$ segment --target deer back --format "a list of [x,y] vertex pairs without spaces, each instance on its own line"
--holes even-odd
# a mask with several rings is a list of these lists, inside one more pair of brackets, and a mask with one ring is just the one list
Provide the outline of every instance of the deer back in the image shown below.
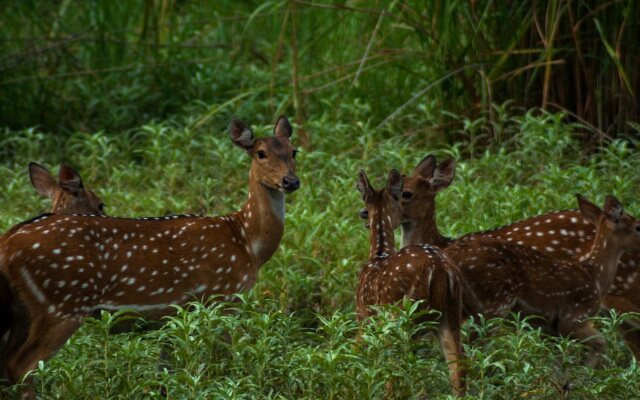
[[519,310],[531,314],[542,315],[550,319],[556,318],[563,306],[578,305],[582,313],[591,315],[599,309],[599,300],[592,275],[586,269],[577,267],[575,263],[553,259],[547,255],[528,246],[505,242],[489,237],[479,237],[457,242],[445,250],[461,270],[465,289],[463,293],[465,312],[470,315],[482,314],[488,317],[506,317],[510,312]]
[[165,313],[171,304],[177,304],[214,294],[228,295],[252,286],[258,272],[242,228],[226,217],[212,218],[208,217],[176,216],[148,219],[128,219],[88,216],[45,215],[19,227],[2,244],[0,252],[4,257],[5,272],[21,300],[31,305],[28,309],[41,308],[58,317],[78,317],[89,314],[96,309],[132,309],[143,312],[155,310]]
[[396,254],[383,259],[371,260],[362,268],[359,277],[359,283],[357,295],[357,312],[360,320],[371,315],[369,305],[392,304],[406,298],[417,300],[424,300],[427,308],[443,311],[456,306],[451,301],[460,290],[461,282],[460,271],[444,252],[433,246],[426,245],[422,246],[409,246],[402,249]]

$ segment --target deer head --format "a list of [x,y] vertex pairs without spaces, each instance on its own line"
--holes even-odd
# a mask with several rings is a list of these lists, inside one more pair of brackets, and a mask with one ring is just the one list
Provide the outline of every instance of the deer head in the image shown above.
[[48,197],[52,202],[52,213],[69,214],[73,213],[78,214],[89,214],[104,215],[104,209],[105,205],[99,197],[93,192],[85,188],[80,175],[76,170],[64,163],[60,165],[57,182],[48,170],[35,162],[29,163],[29,173],[32,184],[38,193],[43,196]]
[[360,170],[357,187],[366,206],[366,211],[360,214],[368,218],[370,227],[372,221],[376,221],[376,214],[387,215],[391,223],[392,228],[398,227],[402,220],[402,207],[400,201],[400,197],[403,190],[403,183],[404,179],[400,173],[396,170],[392,169],[388,176],[385,188],[378,190],[374,189],[364,171]]
[[378,190],[374,189],[363,170],[360,171],[357,184],[357,187],[361,195],[366,207],[368,219],[367,225],[371,230],[371,256],[375,257],[384,254],[390,254],[395,252],[395,245],[393,235],[393,229],[399,226],[402,219],[402,209],[400,201],[400,197],[403,186],[403,178],[397,170],[393,169],[388,176],[385,188]]
[[[583,218],[592,223],[596,226],[596,232],[605,236],[603,239],[603,246],[606,247],[611,245],[622,250],[630,249],[636,246],[640,243],[640,223],[635,218],[628,214],[624,213],[622,205],[615,197],[608,195],[605,199],[604,205],[602,209],[592,203],[578,193],[577,197],[579,208]],[[598,238],[595,238],[594,244],[598,244]]]
[[300,182],[295,173],[295,158],[298,151],[291,145],[292,127],[286,117],[280,116],[274,128],[274,136],[262,138],[255,138],[253,132],[249,126],[237,119],[232,120],[229,127],[229,134],[234,144],[243,149],[252,157],[252,163],[251,174],[256,180],[269,189],[286,193],[290,193],[300,188]]
[[435,217],[435,198],[437,193],[446,188],[451,184],[455,174],[455,161],[452,159],[446,159],[436,166],[436,158],[432,155],[428,155],[419,163],[410,176],[405,179],[405,185],[402,194],[403,218],[403,224],[410,224],[414,225],[427,218]]
[[[429,243],[445,248],[451,241],[439,234],[436,223],[435,198],[438,192],[448,187],[451,183],[455,174],[455,160],[447,159],[437,165],[434,155],[428,155],[419,163],[410,176],[404,178],[404,185],[401,195],[401,202],[403,211],[402,222],[402,247],[412,244]],[[368,219],[367,209],[361,209],[360,218]]]

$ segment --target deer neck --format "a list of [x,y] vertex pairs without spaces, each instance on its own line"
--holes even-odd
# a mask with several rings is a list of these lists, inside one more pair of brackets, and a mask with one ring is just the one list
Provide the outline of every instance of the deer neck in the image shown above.
[[583,263],[592,274],[595,280],[598,292],[601,299],[606,295],[609,289],[612,284],[617,272],[617,267],[619,259],[624,249],[617,243],[617,241],[601,229],[597,230],[591,249],[583,258]]
[[407,221],[402,224],[402,248],[408,245],[431,244],[443,248],[451,244],[452,240],[440,234],[436,224],[435,206],[434,209],[428,211],[425,216],[421,221]]
[[248,199],[243,206],[235,215],[245,240],[255,262],[258,267],[264,264],[276,251],[282,238],[284,230],[285,204],[284,194],[278,190],[271,189],[262,183],[252,167],[250,174],[250,178]]
[[378,259],[385,258],[396,253],[393,229],[390,218],[384,214],[381,210],[375,210],[372,214],[370,222],[370,248],[369,259]]

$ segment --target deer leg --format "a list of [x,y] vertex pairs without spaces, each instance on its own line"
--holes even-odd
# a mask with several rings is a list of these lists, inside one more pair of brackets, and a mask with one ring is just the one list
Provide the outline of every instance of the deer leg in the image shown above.
[[26,313],[17,313],[12,314],[12,323],[9,329],[7,340],[4,344],[4,346],[0,352],[0,363],[1,373],[0,377],[4,380],[11,381],[7,368],[7,361],[18,351],[25,341],[29,332],[30,320]]
[[[0,274],[0,352],[4,349],[8,340],[8,335],[13,318],[12,301],[13,294],[10,285],[4,275]],[[4,365],[3,361],[0,357],[0,365]]]
[[607,343],[598,330],[594,328],[591,322],[585,321],[567,320],[569,321],[560,321],[558,327],[560,335],[571,335],[577,339],[581,340],[591,348],[591,351],[585,362],[585,365],[594,368],[598,366],[601,360],[602,354],[606,351]]
[[450,382],[455,395],[462,397],[466,394],[464,365],[462,365],[463,359],[463,355],[460,332],[460,325],[453,326],[446,322],[441,324],[438,332],[438,336],[450,373]]
[[28,372],[34,369],[39,361],[46,359],[54,354],[78,328],[80,324],[78,320],[57,320],[41,316],[32,320],[26,340],[18,350],[12,354],[8,361],[7,366],[8,374],[11,381],[16,383]]
[[[636,318],[632,319],[628,319],[622,323],[619,329],[627,345],[637,360],[640,360],[640,318]],[[613,309],[621,313],[625,313],[629,312],[640,313],[640,307],[626,297],[609,295],[604,298],[605,307],[608,309]]]

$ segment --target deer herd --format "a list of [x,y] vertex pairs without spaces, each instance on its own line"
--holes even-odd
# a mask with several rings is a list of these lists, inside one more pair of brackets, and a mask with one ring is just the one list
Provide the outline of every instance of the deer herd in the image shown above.
[[[46,169],[32,162],[29,167],[31,181],[38,193],[52,200],[51,212],[18,224],[0,236],[0,380],[6,385],[18,384],[39,362],[52,356],[79,327],[83,319],[100,310],[131,310],[152,321],[171,314],[175,306],[206,299],[234,300],[233,294],[249,290],[255,283],[260,267],[275,254],[284,233],[285,195],[298,189],[301,183],[295,173],[297,151],[290,141],[293,131],[286,117],[279,117],[272,136],[256,138],[249,126],[234,118],[229,125],[229,139],[251,157],[248,197],[239,211],[220,217],[185,215],[143,218],[106,217],[101,199],[85,187],[78,173],[67,165],[61,165],[57,182]],[[396,303],[405,298],[420,301],[419,306],[436,313],[421,313],[418,322],[432,320],[450,371],[450,384],[455,395],[466,395],[465,361],[460,328],[467,319],[475,317],[508,317],[513,313],[536,317],[536,324],[547,333],[580,339],[591,349],[585,364],[596,367],[607,344],[589,319],[605,308],[623,312],[640,312],[640,275],[636,268],[640,262],[640,222],[624,212],[619,200],[607,195],[602,209],[578,194],[578,211],[557,211],[523,220],[506,226],[453,239],[441,235],[436,224],[436,194],[453,183],[456,163],[450,158],[438,164],[432,155],[425,157],[408,176],[391,169],[383,189],[374,189],[364,171],[360,171],[356,184],[366,207],[359,212],[370,235],[369,258],[360,271],[355,303],[358,320],[364,320],[375,312],[372,306]],[[640,322],[628,319],[621,332],[635,356],[640,356]],[[403,247],[397,251],[393,231],[401,226]],[[24,397],[36,396],[31,390]]]

